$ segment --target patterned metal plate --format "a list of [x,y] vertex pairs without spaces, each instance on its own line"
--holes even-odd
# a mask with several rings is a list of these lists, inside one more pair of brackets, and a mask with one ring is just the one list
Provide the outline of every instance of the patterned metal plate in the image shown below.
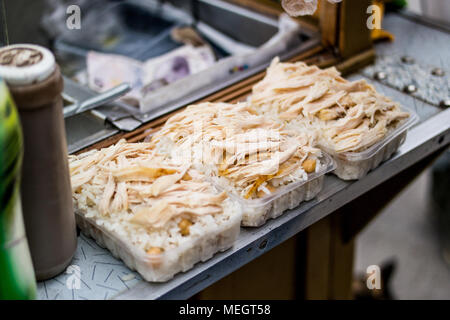
[[143,280],[137,273],[136,273],[127,268],[121,261],[114,258],[108,250],[100,247],[91,239],[82,234],[78,238],[78,246],[74,257],[71,263],[64,273],[52,279],[38,283],[38,299],[58,299],[79,300],[102,299],[108,299],[119,293],[127,290]]
[[426,65],[418,62],[412,56],[379,56],[375,64],[365,68],[362,72],[365,76],[371,78],[391,87],[397,89],[435,106],[439,106],[450,99],[450,70],[444,70],[439,67]]

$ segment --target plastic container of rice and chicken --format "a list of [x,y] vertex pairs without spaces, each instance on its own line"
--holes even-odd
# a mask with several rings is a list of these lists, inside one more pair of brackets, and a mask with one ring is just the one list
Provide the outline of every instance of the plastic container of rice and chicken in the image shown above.
[[[267,220],[276,218],[281,215],[287,210],[297,208],[302,202],[312,200],[319,194],[323,187],[325,174],[330,172],[337,167],[332,158],[324,153],[317,160],[318,165],[315,171],[307,174],[297,181],[286,185],[279,186],[277,183],[273,183],[269,180],[262,183],[256,197],[250,198],[242,197],[232,191],[229,193],[230,197],[240,203],[243,213],[242,226],[255,227],[263,225]],[[219,189],[226,190],[230,189],[228,185],[219,180],[215,180],[215,184]],[[271,191],[269,194],[266,189]],[[261,178],[258,182],[263,180]],[[277,187],[272,186],[275,184]]]
[[195,263],[209,259],[216,253],[230,248],[239,235],[241,218],[241,210],[239,205],[229,199],[226,193],[219,191],[206,181],[204,176],[189,165],[180,165],[159,157],[147,143],[133,143],[120,142],[105,149],[92,151],[76,156],[70,156],[70,168],[77,223],[83,232],[111,251],[114,256],[123,260],[128,267],[139,272],[148,281],[160,282],[170,280],[176,273],[190,269]]
[[383,162],[391,158],[395,152],[396,152],[406,139],[408,129],[418,122],[418,117],[415,112],[404,107],[402,107],[402,111],[410,114],[410,117],[397,126],[390,128],[388,132],[383,139],[369,147],[359,152],[348,152],[338,153],[324,146],[320,147],[325,151],[332,156],[336,163],[336,168],[334,172],[337,176],[344,180],[351,180],[360,179],[365,176],[368,172],[377,167]]
[[339,178],[346,180],[360,179],[382,162],[390,158],[404,141],[408,130],[418,121],[418,117],[412,110],[402,107],[397,103],[379,93],[369,84],[364,80],[360,80],[351,82],[341,77],[339,72],[333,67],[323,70],[313,66],[308,66],[302,62],[292,63],[280,63],[276,57],[268,68],[266,77],[260,82],[254,86],[250,101],[260,113],[269,114],[280,121],[288,123],[292,127],[318,131],[318,140],[317,147],[331,155],[336,162],[337,166],[334,172]]
[[275,218],[288,209],[293,209],[302,202],[314,198],[322,188],[324,175],[335,168],[333,160],[319,149],[314,147],[317,137],[306,130],[292,130],[268,117],[256,113],[250,104],[204,103],[202,104],[189,106],[182,112],[169,119],[160,131],[152,139],[157,149],[166,153],[172,160],[184,162],[188,157],[198,169],[206,175],[215,186],[225,191],[234,199],[240,203],[243,211],[242,226],[260,226],[271,218]]
[[169,118],[159,131],[151,136],[149,142],[135,143],[120,142],[107,148],[70,156],[69,161],[74,202],[79,227],[132,269],[136,270],[148,281],[160,282],[169,280],[177,273],[189,270],[197,263],[209,259],[216,253],[231,248],[239,236],[240,226],[256,227],[317,196],[325,183],[324,175],[332,171],[342,179],[360,179],[383,161],[389,159],[405,139],[407,131],[417,120],[417,115],[378,93],[364,80],[350,82],[342,78],[335,68],[321,69],[301,63],[280,63],[276,57],[268,69],[265,78],[254,86],[251,97],[243,103],[202,103],[190,106]]

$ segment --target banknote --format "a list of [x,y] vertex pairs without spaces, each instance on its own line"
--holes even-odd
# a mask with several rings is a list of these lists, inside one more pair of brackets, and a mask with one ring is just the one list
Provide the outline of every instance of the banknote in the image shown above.
[[186,45],[172,51],[162,56],[148,60],[144,64],[144,87],[141,93],[145,94],[159,88],[160,86],[169,84],[190,75],[195,74],[206,69],[215,63],[215,58],[214,54],[209,46],[194,47],[189,45]]
[[147,93],[167,85],[188,76],[204,70],[215,63],[215,56],[212,50],[209,46],[204,46],[196,47],[189,45],[184,45],[161,56],[143,62],[120,55],[99,53],[100,52],[89,52],[87,56],[87,72],[88,84],[90,88],[101,93],[123,82],[130,83],[132,90],[121,99],[133,104],[137,105],[143,96]]
[[128,82],[133,89],[128,93],[121,98],[134,104],[141,99],[141,90],[143,86],[144,71],[142,62],[124,56],[112,54],[106,54],[90,51],[87,56],[87,66],[88,84],[91,89],[98,92],[102,92],[112,88],[124,82]]

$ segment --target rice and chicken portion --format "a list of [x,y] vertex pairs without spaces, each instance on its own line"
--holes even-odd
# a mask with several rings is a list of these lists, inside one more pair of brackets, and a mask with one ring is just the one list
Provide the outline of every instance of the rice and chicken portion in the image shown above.
[[290,123],[295,127],[307,128],[318,132],[318,143],[321,148],[335,153],[360,152],[370,147],[381,140],[401,122],[410,116],[408,112],[403,112],[398,104],[386,97],[376,92],[375,88],[364,80],[360,80],[351,82],[341,77],[339,72],[333,67],[325,69],[321,69],[315,66],[307,66],[304,62],[288,63],[282,63],[275,57],[267,71],[265,78],[253,87],[251,103],[259,111]]
[[[93,220],[98,225],[130,243],[134,247],[138,249],[138,254],[147,257],[151,266],[155,268],[164,264],[165,254],[170,255],[171,249],[190,246],[196,240],[210,236],[218,238],[218,230],[234,229],[234,237],[238,236],[241,217],[240,209],[227,196],[225,192],[219,192],[209,183],[205,181],[204,176],[188,163],[174,163],[158,155],[151,143],[127,143],[122,139],[116,144],[100,150],[94,150],[78,155],[69,156],[69,164],[74,201],[77,212],[87,219]],[[173,262],[181,258],[172,256]],[[175,256],[183,256],[179,251]],[[209,239],[210,245],[215,242]],[[163,278],[150,279],[157,281]],[[173,271],[177,268],[172,266]]]
[[151,143],[154,143],[157,149],[170,155],[171,159],[175,159],[181,163],[184,159],[188,159],[207,175],[215,178],[223,188],[245,199],[257,199],[273,194],[279,187],[298,181],[306,181],[310,173],[319,172],[322,165],[320,161],[321,153],[320,149],[313,147],[315,143],[315,135],[308,132],[290,129],[283,124],[275,121],[268,117],[257,114],[250,104],[246,103],[231,104],[225,103],[203,103],[196,105],[192,105],[169,119],[162,128],[152,138]]

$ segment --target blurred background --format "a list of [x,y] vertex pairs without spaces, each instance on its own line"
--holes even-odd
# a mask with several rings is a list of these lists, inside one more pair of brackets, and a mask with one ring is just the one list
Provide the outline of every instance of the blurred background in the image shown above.
[[[439,158],[434,165],[423,173],[386,208],[382,212],[360,235],[358,239],[355,266],[355,270],[360,273],[365,272],[367,266],[374,264],[380,265],[381,269],[390,274],[389,281],[390,289],[394,299],[450,299],[450,158],[449,150]],[[440,23],[444,25],[450,26],[450,1],[442,0],[407,0],[407,9],[413,13]],[[432,64],[434,58],[430,57],[426,62]]]
[[[62,0],[36,0],[32,1],[22,0],[2,0],[7,11],[6,19],[9,27],[9,41],[12,43],[29,42],[44,45],[49,45],[52,36],[44,32],[41,26],[43,16],[55,7],[63,3],[67,5],[74,4],[87,7],[94,7],[96,2],[100,3],[104,0],[93,0],[89,1],[81,0],[70,1]],[[447,0],[406,0],[408,9],[412,12],[421,15],[448,25],[450,22],[449,16],[450,12],[450,2]],[[189,7],[191,0],[171,0],[167,1],[160,1],[161,3],[166,2],[174,3],[177,7]],[[106,2],[122,2],[125,0],[110,0]],[[276,0],[270,0],[276,2]]]

